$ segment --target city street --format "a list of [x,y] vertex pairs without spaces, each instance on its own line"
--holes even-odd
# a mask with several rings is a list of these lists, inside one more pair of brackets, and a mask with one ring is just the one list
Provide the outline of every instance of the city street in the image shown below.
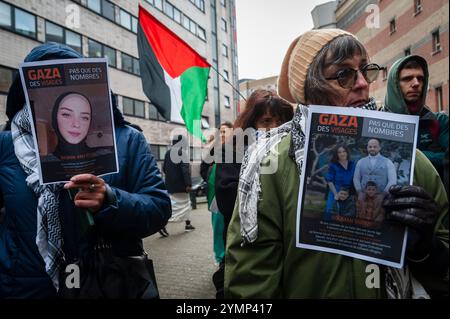
[[184,227],[185,223],[169,223],[166,228],[171,236],[164,238],[158,232],[144,240],[144,246],[150,257],[153,259],[158,286],[161,298],[166,299],[178,298],[183,299],[210,299],[215,298],[215,290],[212,280],[212,276],[217,267],[214,264],[214,260],[212,248],[212,239],[211,216],[207,208],[206,204],[198,204],[196,209],[191,211],[191,222],[197,228],[193,231],[189,232],[185,232]]

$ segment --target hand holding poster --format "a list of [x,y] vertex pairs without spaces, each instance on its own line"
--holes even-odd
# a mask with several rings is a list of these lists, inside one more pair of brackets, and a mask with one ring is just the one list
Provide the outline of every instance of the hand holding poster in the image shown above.
[[113,119],[108,81],[106,59],[88,59],[51,60],[40,62],[23,63],[20,67],[20,73],[28,108],[33,117],[32,126],[33,136],[39,152],[38,158],[41,184],[69,181],[72,176],[84,173],[89,173],[98,176],[113,173],[118,171]]
[[297,216],[297,247],[306,248],[340,254],[399,268],[403,266],[406,242],[406,228],[397,223],[386,220],[382,204],[383,199],[392,185],[407,185],[412,184],[418,122],[418,117],[358,109],[337,107],[310,106],[307,126],[304,168],[301,178]]

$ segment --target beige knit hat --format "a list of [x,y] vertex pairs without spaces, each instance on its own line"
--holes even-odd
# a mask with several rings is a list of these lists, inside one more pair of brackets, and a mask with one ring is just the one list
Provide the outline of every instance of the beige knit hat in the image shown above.
[[352,34],[340,29],[320,29],[306,32],[294,40],[289,47],[282,64],[281,71],[278,81],[278,95],[292,103],[298,104],[299,103],[306,104],[305,97],[304,87],[309,67],[320,50],[331,41],[337,37],[345,35],[349,35],[357,38]]

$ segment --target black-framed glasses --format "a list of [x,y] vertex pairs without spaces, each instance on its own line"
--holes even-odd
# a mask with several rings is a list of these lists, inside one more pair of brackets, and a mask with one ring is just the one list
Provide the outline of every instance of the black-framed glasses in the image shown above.
[[380,66],[374,63],[370,63],[365,65],[358,69],[348,68],[338,71],[335,76],[326,78],[326,80],[337,80],[339,85],[343,88],[348,89],[353,87],[357,79],[357,72],[360,71],[365,79],[369,84],[375,81],[378,75],[381,68]]

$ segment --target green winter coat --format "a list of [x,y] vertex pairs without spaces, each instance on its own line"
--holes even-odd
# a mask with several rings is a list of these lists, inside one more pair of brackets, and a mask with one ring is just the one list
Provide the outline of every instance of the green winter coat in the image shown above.
[[[389,112],[401,114],[410,114],[409,112],[399,85],[399,68],[411,60],[416,60],[422,67],[424,71],[424,82],[422,98],[422,108],[419,113],[420,118],[419,123],[419,132],[417,146],[427,157],[430,160],[441,175],[443,174],[443,162],[446,150],[449,144],[449,118],[447,114],[439,112],[433,113],[425,104],[429,78],[427,63],[421,56],[411,55],[397,60],[392,66],[388,74],[387,93],[385,99],[384,109]],[[431,133],[436,130],[435,134]]]
[[[229,298],[385,298],[383,271],[380,271],[380,288],[368,289],[365,284],[367,276],[366,267],[370,263],[365,261],[340,255],[298,248],[295,244],[296,236],[296,221],[299,186],[299,174],[296,164],[288,155],[291,138],[289,134],[278,145],[278,156],[271,152],[260,165],[267,165],[267,161],[278,160],[278,171],[273,174],[261,175],[261,195],[258,204],[258,237],[254,243],[241,247],[240,222],[237,203],[229,226],[225,260],[225,295]],[[421,152],[417,150],[415,166],[414,183],[423,187],[431,194],[439,205],[441,213],[436,229],[437,234],[448,248],[448,230],[444,230],[441,224],[442,219],[448,212],[448,203],[445,190],[434,168]],[[442,283],[442,278],[432,278]]]

